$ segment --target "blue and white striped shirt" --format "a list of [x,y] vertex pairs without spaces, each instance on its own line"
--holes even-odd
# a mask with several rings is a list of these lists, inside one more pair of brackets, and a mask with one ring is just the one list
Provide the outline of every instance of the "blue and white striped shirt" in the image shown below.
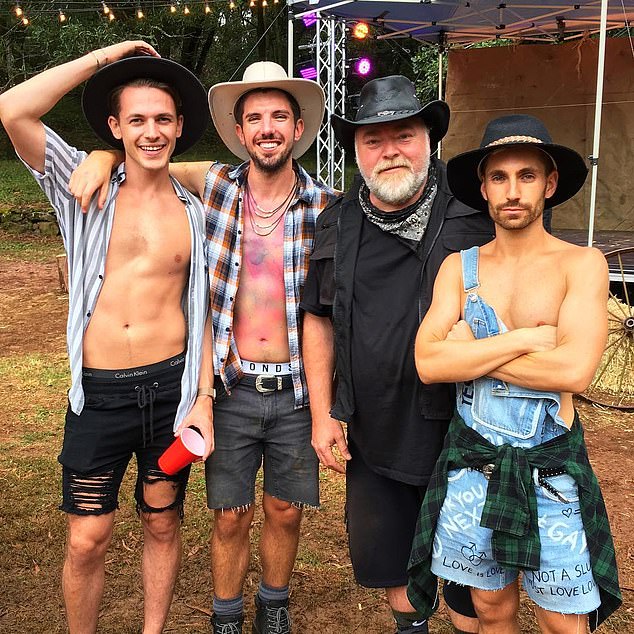
[[[52,130],[45,126],[46,134],[45,166],[43,175],[26,164],[55,210],[67,256],[69,273],[69,309],[67,327],[67,343],[72,383],[69,393],[69,400],[72,411],[79,415],[84,407],[84,394],[82,385],[83,337],[98,299],[103,282],[108,245],[114,217],[115,202],[120,185],[125,181],[125,163],[121,164],[113,175],[105,206],[101,212],[97,207],[95,195],[86,214],[69,191],[68,184],[73,170],[87,157],[87,153],[70,146]],[[187,345],[185,365],[181,383],[181,398],[175,417],[174,430],[181,423],[195,401],[200,368],[204,327],[208,305],[209,280],[206,259],[207,244],[205,238],[204,209],[200,200],[189,193],[176,181],[172,179],[174,190],[179,199],[184,202],[189,223],[191,248],[189,279],[183,294],[183,310],[187,320]]]

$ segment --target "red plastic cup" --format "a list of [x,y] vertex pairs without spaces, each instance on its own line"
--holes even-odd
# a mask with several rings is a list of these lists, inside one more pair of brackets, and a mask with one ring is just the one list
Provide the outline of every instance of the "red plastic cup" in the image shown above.
[[158,464],[161,470],[168,475],[173,475],[194,461],[204,456],[205,444],[203,437],[195,430],[191,428],[185,428],[182,432],[158,459]]

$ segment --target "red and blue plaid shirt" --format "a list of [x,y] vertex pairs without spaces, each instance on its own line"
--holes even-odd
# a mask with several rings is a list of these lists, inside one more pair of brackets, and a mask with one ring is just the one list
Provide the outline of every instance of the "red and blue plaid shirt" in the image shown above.
[[[234,308],[242,262],[242,238],[244,234],[244,222],[243,203],[244,187],[249,161],[237,167],[213,162],[207,174],[203,199],[207,213],[208,260],[211,283],[211,304],[214,333],[214,369],[228,391],[242,378],[243,373],[233,331]],[[293,167],[299,178],[298,194],[291,204],[284,221],[283,266],[288,339],[296,409],[309,404],[300,346],[299,326],[300,322],[299,309],[300,297],[306,278],[317,216],[335,196],[335,191],[313,180],[295,161]]]

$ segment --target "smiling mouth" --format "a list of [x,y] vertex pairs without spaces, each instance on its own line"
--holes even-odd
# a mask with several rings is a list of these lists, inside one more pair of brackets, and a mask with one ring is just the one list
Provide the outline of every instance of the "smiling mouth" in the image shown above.
[[166,145],[162,144],[160,145],[140,145],[139,148],[143,151],[150,154],[155,153],[157,153],[166,147]]
[[277,141],[262,141],[258,143],[258,147],[266,151],[271,151],[277,149],[281,144],[281,142]]

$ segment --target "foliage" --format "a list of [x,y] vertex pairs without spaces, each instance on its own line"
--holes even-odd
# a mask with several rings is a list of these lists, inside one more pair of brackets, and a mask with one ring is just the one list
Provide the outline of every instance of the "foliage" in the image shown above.
[[101,46],[127,39],[144,39],[154,45],[162,55],[178,61],[198,75],[205,85],[227,80],[245,64],[261,58],[284,62],[286,47],[285,3],[273,4],[266,10],[260,5],[252,10],[246,0],[237,0],[235,9],[230,9],[228,2],[211,0],[208,4],[211,10],[205,14],[202,2],[197,2],[186,16],[181,9],[171,14],[166,2],[155,8],[146,0],[142,3],[146,8],[143,20],[136,17],[139,2],[112,1],[108,3],[117,17],[112,22],[100,11],[101,3],[92,0],[93,12],[79,3],[67,3],[74,6],[80,5],[80,9],[66,9],[67,20],[61,24],[58,18],[58,7],[47,1],[33,2],[22,2],[21,6],[30,19],[29,26],[22,25],[12,12],[14,4],[0,0],[0,34],[3,44],[0,50],[0,87],[8,87],[48,67],[57,65]]

